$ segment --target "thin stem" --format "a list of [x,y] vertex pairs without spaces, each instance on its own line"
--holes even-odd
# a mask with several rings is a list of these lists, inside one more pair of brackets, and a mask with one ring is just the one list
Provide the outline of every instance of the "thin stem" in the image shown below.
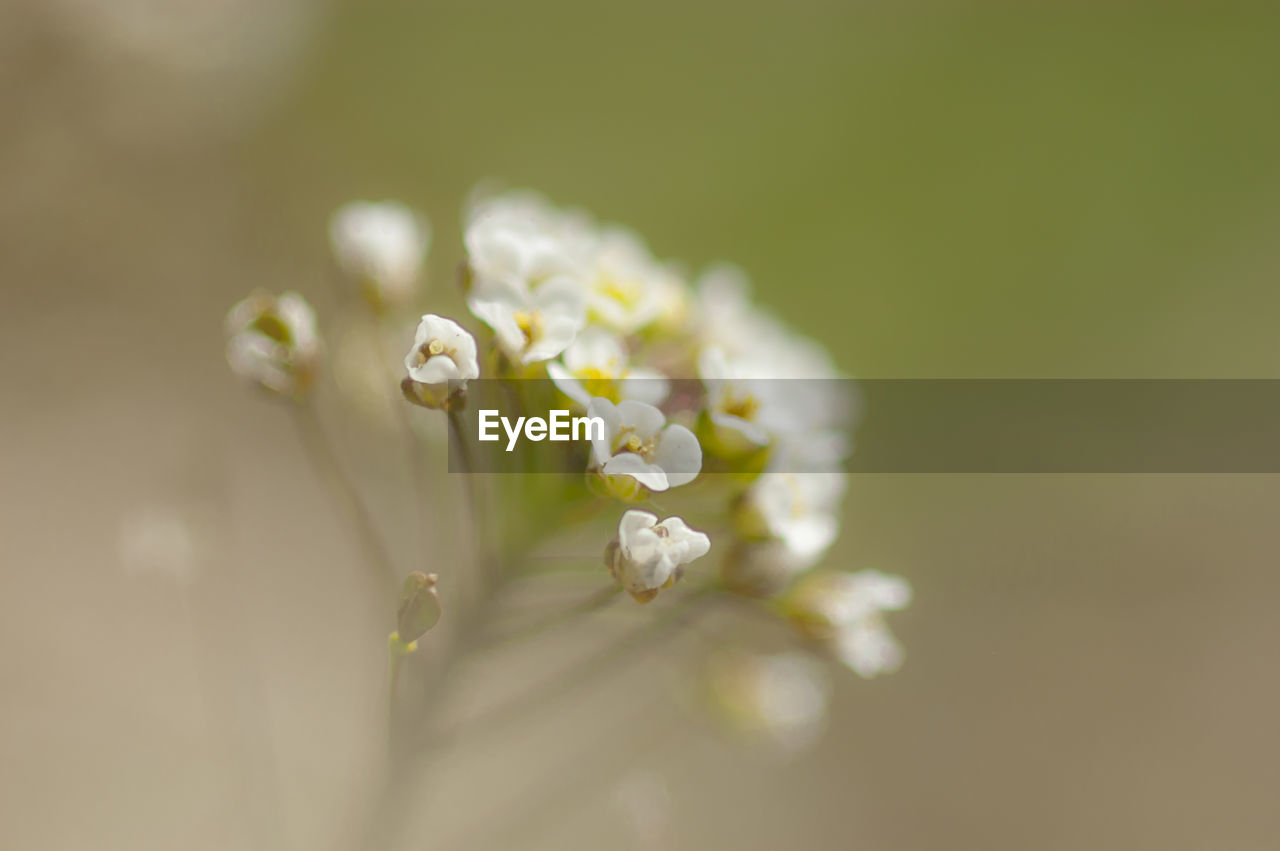
[[309,400],[294,406],[294,418],[301,440],[313,463],[337,499],[347,512],[364,548],[367,561],[377,574],[378,582],[393,592],[398,582],[398,572],[373,518],[354,483],[345,472],[330,441],[325,432],[312,402]]
[[512,630],[478,646],[476,650],[487,650],[539,635],[580,616],[594,612],[606,607],[621,593],[622,589],[615,584],[601,589],[567,608]]
[[461,473],[469,477],[473,475],[475,471],[469,445],[465,438],[462,427],[460,413],[456,410],[451,409],[446,412],[452,439],[451,444],[456,447],[459,464],[461,468]]

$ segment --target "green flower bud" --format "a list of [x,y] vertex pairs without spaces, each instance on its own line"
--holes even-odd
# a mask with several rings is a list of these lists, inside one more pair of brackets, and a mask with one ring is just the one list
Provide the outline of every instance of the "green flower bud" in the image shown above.
[[441,615],[441,605],[437,589],[438,575],[415,571],[407,576],[402,589],[397,615],[397,634],[399,641],[406,645],[411,645],[437,623]]

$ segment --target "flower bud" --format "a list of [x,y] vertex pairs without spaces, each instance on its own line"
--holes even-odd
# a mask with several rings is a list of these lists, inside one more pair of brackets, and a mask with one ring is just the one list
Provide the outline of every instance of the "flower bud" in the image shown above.
[[466,381],[479,376],[475,339],[454,321],[432,314],[422,316],[416,332],[413,346],[405,357],[404,364],[409,376],[401,382],[402,393],[409,402],[428,408],[451,410],[462,410],[465,404]]
[[226,318],[227,359],[234,372],[272,391],[289,396],[297,396],[308,390],[314,379],[320,348],[315,316],[310,306],[300,295],[290,292],[277,296],[264,291],[257,291],[233,307]]
[[431,242],[431,230],[427,221],[404,205],[394,202],[353,202],[336,211],[330,222],[330,238],[336,262],[343,273],[360,291],[376,312],[405,303],[412,298],[419,283],[424,259]]
[[402,643],[409,645],[416,641],[437,623],[441,615],[441,604],[437,589],[438,575],[416,571],[408,575],[403,585],[397,615],[397,636]]
[[625,512],[620,522],[618,536],[606,546],[605,563],[614,577],[635,600],[644,604],[655,598],[661,589],[669,588],[682,577],[687,564],[706,554],[711,546],[707,535],[692,529],[679,517],[671,517],[659,522],[657,516],[648,512],[633,509]]

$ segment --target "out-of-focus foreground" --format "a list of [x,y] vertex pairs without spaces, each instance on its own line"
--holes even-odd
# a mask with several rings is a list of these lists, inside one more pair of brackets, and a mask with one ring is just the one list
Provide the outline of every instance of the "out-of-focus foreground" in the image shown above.
[[[794,2],[786,5],[658,2],[617,10],[579,1],[476,3],[12,0],[0,9],[0,351],[0,846],[8,848],[339,848],[359,825],[362,793],[380,781],[387,611],[351,564],[359,555],[303,458],[285,413],[234,382],[223,359],[222,316],[254,286],[305,291],[324,316],[335,304],[324,229],[331,209],[352,198],[401,198],[432,216],[431,307],[457,311],[458,210],[476,182],[494,176],[636,226],[662,256],[737,262],[752,275],[759,299],[829,346],[848,373],[867,376],[1274,377],[1280,309],[1280,9],[1259,3],[981,4]],[[697,640],[687,636],[489,736],[462,736],[441,755],[406,821],[414,847],[509,847],[1268,848],[1279,833],[1277,714],[1274,519],[1280,483],[1268,476],[856,476],[834,562],[910,576],[917,599],[894,623],[909,655],[901,672],[873,683],[840,679],[826,737],[796,760],[734,742],[710,725],[686,689]],[[338,426],[350,463],[365,472],[402,555],[416,546],[400,470],[361,433],[382,428],[376,411]],[[540,678],[593,635],[570,631],[536,648],[493,656],[459,682],[459,706]],[[149,556],[189,546],[186,573]],[[194,530],[189,541],[164,525],[176,513]]]

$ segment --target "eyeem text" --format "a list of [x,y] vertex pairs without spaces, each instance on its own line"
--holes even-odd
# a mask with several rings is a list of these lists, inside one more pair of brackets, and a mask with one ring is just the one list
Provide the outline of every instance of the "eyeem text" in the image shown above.
[[501,436],[497,431],[500,424],[507,437],[506,451],[511,453],[522,434],[527,439],[535,442],[547,439],[558,441],[604,439],[606,432],[604,419],[597,417],[571,417],[568,410],[550,410],[548,420],[541,417],[518,417],[513,424],[509,418],[502,416],[497,409],[480,409],[478,413],[478,440],[483,441],[498,441]]

